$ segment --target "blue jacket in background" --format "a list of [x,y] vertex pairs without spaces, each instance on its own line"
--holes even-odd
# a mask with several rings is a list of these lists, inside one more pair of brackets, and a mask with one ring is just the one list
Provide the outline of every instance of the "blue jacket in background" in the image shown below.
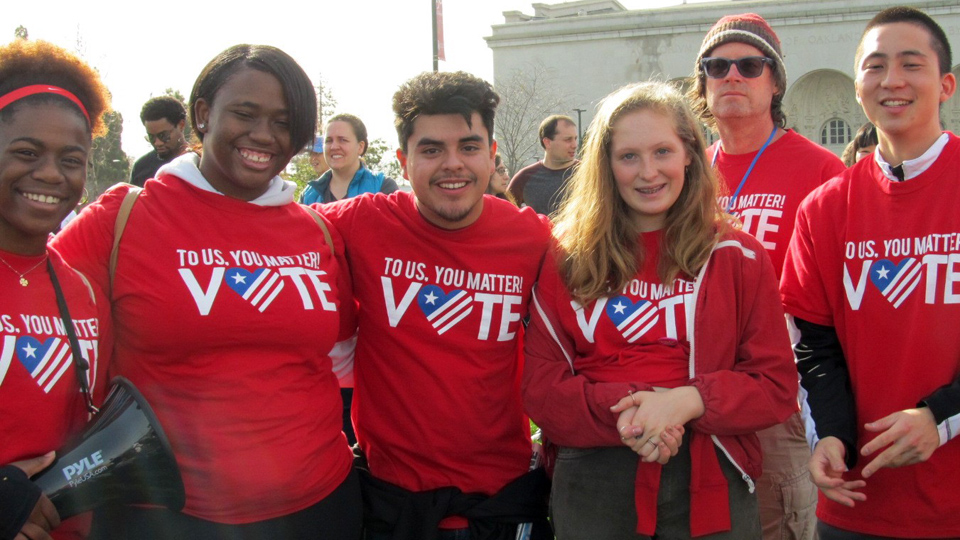
[[[377,193],[381,191],[385,178],[383,173],[374,173],[362,164],[355,174],[348,187],[346,198],[350,198],[365,193]],[[328,170],[316,180],[309,182],[307,186],[301,195],[300,202],[304,204],[327,203],[336,201],[329,193],[329,187],[332,177],[332,170]]]

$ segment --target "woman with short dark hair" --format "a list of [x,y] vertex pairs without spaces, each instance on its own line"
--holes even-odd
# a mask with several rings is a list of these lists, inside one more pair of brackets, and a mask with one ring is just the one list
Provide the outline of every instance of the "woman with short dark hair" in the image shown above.
[[502,199],[509,200],[510,198],[507,189],[510,179],[509,172],[499,152],[495,156],[495,170],[491,175],[486,194],[487,193]]
[[842,154],[841,159],[847,167],[851,167],[858,161],[863,158],[872,154],[878,145],[878,140],[875,126],[869,122],[865,122],[859,129],[854,137],[845,148]]
[[345,278],[342,240],[324,219],[294,201],[295,185],[277,176],[300,149],[312,140],[316,117],[316,99],[310,79],[290,56],[275,47],[239,44],[222,52],[201,71],[189,100],[190,118],[203,147],[162,167],[135,200],[116,248],[116,224],[132,188],[123,185],[112,188],[68,226],[55,241],[66,258],[91,274],[96,282],[109,289],[118,326],[114,371],[132,380],[152,405],[169,438],[183,478],[187,500],[182,512],[142,507],[105,510],[95,517],[94,532],[104,538],[188,539],[359,539],[361,505],[358,481],[341,427],[337,370],[347,369],[354,327],[351,294]]

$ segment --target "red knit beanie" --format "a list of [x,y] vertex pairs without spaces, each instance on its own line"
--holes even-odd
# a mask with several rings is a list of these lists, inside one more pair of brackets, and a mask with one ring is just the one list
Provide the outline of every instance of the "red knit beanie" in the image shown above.
[[777,68],[783,73],[783,79],[786,80],[786,72],[782,57],[780,40],[767,22],[759,15],[752,13],[725,16],[718,21],[705,36],[696,61],[696,68],[698,76],[703,76],[701,60],[717,47],[727,42],[740,42],[756,47],[766,56],[774,60]]

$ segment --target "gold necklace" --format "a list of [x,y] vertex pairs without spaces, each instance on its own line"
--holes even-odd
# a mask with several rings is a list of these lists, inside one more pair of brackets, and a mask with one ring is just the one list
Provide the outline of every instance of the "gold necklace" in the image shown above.
[[22,287],[27,287],[29,283],[25,276],[34,270],[46,261],[49,255],[45,253],[43,258],[37,263],[29,269],[22,273],[17,270],[5,260],[0,256],[0,262],[7,266],[8,268],[19,276],[19,282]]

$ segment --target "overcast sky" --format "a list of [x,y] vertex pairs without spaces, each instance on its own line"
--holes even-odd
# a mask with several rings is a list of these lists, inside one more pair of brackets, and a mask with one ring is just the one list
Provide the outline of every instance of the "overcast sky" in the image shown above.
[[[11,40],[18,25],[27,27],[30,39],[43,39],[82,53],[86,60],[99,69],[113,96],[113,107],[124,115],[123,150],[135,158],[150,150],[138,117],[143,102],[171,87],[188,97],[195,78],[206,63],[222,50],[238,42],[276,45],[295,58],[314,81],[321,74],[338,102],[337,111],[357,114],[367,125],[371,139],[384,138],[390,146],[396,148],[396,135],[392,127],[391,96],[399,84],[418,73],[432,69],[430,0],[350,0],[309,2],[285,0],[263,2],[210,0],[166,2],[146,2],[138,0],[92,0],[85,2],[54,0],[35,2],[6,0],[0,20],[0,42]],[[532,2],[513,0],[443,0],[446,61],[439,64],[442,71],[465,70],[491,81],[493,76],[492,53],[483,38],[492,34],[491,25],[504,23],[502,11],[516,10],[533,15]],[[620,0],[629,9],[679,4],[680,0]]]

